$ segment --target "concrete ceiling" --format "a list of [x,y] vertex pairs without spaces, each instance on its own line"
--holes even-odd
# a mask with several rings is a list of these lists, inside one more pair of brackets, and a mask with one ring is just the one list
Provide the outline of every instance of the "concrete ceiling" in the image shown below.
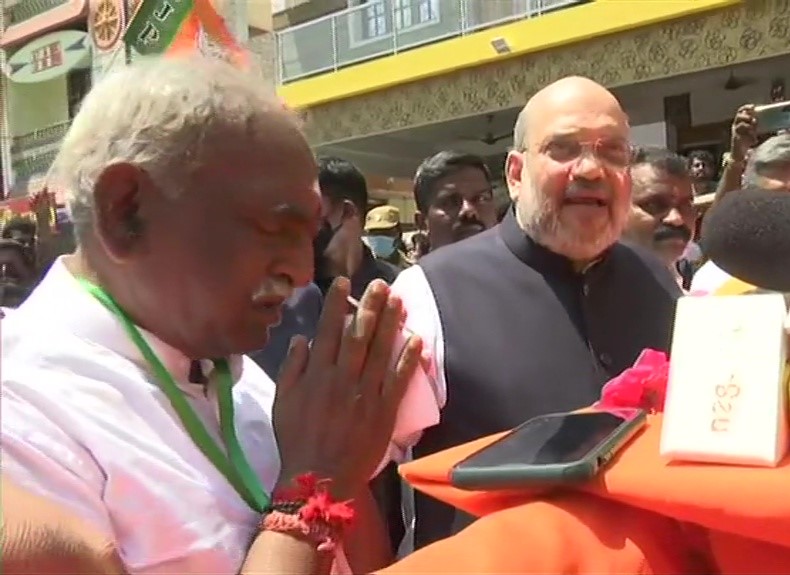
[[[489,118],[485,115],[461,118],[452,121],[420,126],[388,133],[338,142],[318,148],[318,153],[344,157],[360,166],[366,172],[399,177],[412,177],[416,168],[423,159],[439,151],[449,149],[476,154],[488,159],[496,172],[511,143],[511,137],[506,137],[493,144],[487,144],[481,141],[489,132],[498,137],[511,134],[519,109],[499,110]],[[692,120],[694,125],[724,121],[731,118],[738,106],[746,102],[764,103],[768,101],[771,80],[780,76],[786,79],[790,99],[790,55],[765,60],[618,88],[614,90],[630,117],[632,126],[636,126],[664,121],[663,100],[665,96],[690,92],[692,101]],[[731,74],[745,83],[738,90],[724,90],[724,86]]]
[[[482,116],[463,118],[443,123],[422,126],[381,135],[345,141],[341,143],[320,147],[317,152],[345,157],[370,171],[387,170],[387,176],[411,177],[422,160],[442,150],[453,150],[474,154],[491,159],[492,169],[496,170],[512,141],[511,135],[518,109],[500,111],[490,117]],[[486,143],[481,140],[490,134],[502,138],[495,143]]]

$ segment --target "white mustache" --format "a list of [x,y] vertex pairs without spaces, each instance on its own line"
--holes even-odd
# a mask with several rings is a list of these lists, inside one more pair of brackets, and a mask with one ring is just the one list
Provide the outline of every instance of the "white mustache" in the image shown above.
[[284,278],[271,278],[264,281],[253,293],[251,297],[252,301],[270,298],[277,298],[288,299],[292,294],[294,289],[291,281]]

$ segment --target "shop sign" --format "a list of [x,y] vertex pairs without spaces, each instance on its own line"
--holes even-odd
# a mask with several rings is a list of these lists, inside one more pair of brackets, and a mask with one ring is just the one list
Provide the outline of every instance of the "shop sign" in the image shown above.
[[8,60],[6,66],[6,73],[12,81],[20,83],[35,83],[47,81],[64,75],[70,70],[88,65],[90,61],[91,45],[87,33],[74,30],[68,30],[48,34],[34,40],[15,52]]

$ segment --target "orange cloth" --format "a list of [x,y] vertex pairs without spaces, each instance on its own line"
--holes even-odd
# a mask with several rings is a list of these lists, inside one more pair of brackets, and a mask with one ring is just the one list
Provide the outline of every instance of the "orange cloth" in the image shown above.
[[[485,575],[540,573],[586,574],[598,573],[671,574],[704,573],[737,574],[790,573],[790,456],[774,469],[664,462],[659,455],[659,443],[661,416],[650,417],[647,426],[592,483],[577,487],[578,491],[534,492],[520,491],[478,492],[456,489],[450,485],[449,471],[455,464],[505,434],[499,434],[450,449],[400,467],[403,477],[418,490],[480,517],[475,523],[457,535],[436,543],[379,572],[383,575],[451,573]],[[755,287],[733,278],[719,289],[716,295],[739,295],[753,291]]]
[[448,450],[402,466],[402,475],[417,489],[483,518],[459,534],[439,542],[380,572],[387,575],[414,573],[682,573],[698,572],[741,573],[790,573],[790,457],[774,470],[728,466],[666,463],[658,456],[661,415],[650,417],[647,426],[593,483],[580,486],[578,492],[568,491],[549,493],[463,491],[450,486],[449,471],[454,464],[500,437],[502,433]]

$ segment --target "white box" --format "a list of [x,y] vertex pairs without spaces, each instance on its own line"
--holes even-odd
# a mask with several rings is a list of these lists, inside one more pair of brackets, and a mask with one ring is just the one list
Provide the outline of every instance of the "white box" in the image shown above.
[[773,467],[781,461],[788,449],[787,394],[785,379],[786,337],[784,325],[788,310],[782,294],[762,294],[758,295],[682,297],[677,304],[672,346],[669,379],[660,445],[661,455],[674,460]]

